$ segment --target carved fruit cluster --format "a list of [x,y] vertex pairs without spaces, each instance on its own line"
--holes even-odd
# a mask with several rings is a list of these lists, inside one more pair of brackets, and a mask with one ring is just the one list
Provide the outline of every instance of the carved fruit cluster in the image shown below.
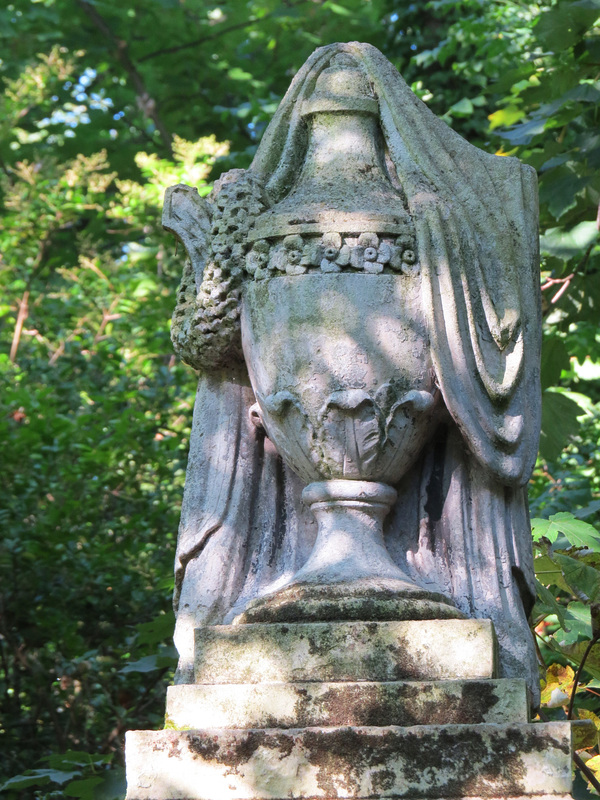
[[210,242],[210,250],[197,294],[194,287],[185,284],[193,283],[193,276],[187,268],[182,281],[178,306],[184,308],[183,302],[192,290],[194,294],[193,315],[182,342],[178,349],[182,359],[197,369],[221,364],[233,357],[242,358],[239,319],[239,288],[244,272],[248,233],[258,215],[265,210],[262,185],[252,173],[242,170],[232,170],[224,175],[216,182],[210,200],[213,209]]
[[351,271],[377,274],[387,271],[415,275],[419,268],[414,237],[408,232],[394,238],[385,236],[381,239],[375,232],[365,232],[357,236],[343,236],[337,232],[327,232],[322,237],[291,235],[272,243],[264,239],[256,241],[246,257],[245,271],[259,281],[278,274],[299,275],[311,272],[338,273],[342,271]]

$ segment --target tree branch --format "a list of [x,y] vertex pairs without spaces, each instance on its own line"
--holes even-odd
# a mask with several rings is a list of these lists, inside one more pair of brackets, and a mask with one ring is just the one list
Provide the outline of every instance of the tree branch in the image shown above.
[[52,227],[46,233],[40,242],[38,250],[32,271],[26,283],[25,290],[19,303],[19,307],[12,340],[9,358],[11,363],[15,363],[23,327],[29,311],[29,301],[31,285],[44,266],[44,260],[51,238],[55,231]]
[[[159,49],[143,56],[138,60],[141,62],[163,55],[174,53],[183,50],[196,47],[208,42],[216,39],[228,33],[254,25],[259,24],[274,16],[276,12],[272,11],[259,18],[254,17],[245,21],[233,24],[227,27],[220,28],[212,33],[200,38],[180,45],[176,45]],[[289,9],[302,4],[306,0],[298,0],[294,2],[283,3]]]
[[11,364],[15,362],[18,350],[21,335],[24,323],[28,315],[28,305],[30,293],[29,289],[25,290],[21,299],[19,302],[19,306],[11,347],[9,358]]
[[159,132],[165,146],[172,157],[172,139],[158,111],[157,103],[150,95],[146,87],[144,80],[130,57],[128,44],[123,40],[117,38],[108,25],[106,21],[98,12],[95,7],[86,0],[78,0],[78,4],[96,27],[109,41],[119,62],[128,75],[137,95],[140,108],[145,115],[153,121],[156,128]]

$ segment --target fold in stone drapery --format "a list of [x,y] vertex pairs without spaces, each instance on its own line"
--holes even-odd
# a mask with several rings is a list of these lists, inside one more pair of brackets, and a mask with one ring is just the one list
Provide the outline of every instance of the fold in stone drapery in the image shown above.
[[[247,387],[204,379],[200,379],[194,425],[205,432],[202,437],[193,437],[187,475],[177,560],[176,589],[177,622],[175,640],[180,656],[177,683],[193,682],[193,630],[201,625],[227,623],[252,599],[267,593],[293,575],[308,557],[317,531],[313,519],[301,502],[302,483],[283,463],[270,444],[247,423],[247,412],[254,399]],[[527,577],[532,574],[532,557],[525,489],[506,487],[484,473],[470,455],[455,424],[444,425],[406,478],[396,487],[400,497],[386,524],[386,546],[394,561],[421,586],[445,593],[468,616],[493,619],[498,638],[501,676],[526,678],[535,705],[539,697],[539,679],[527,618],[534,596]],[[207,432],[219,430],[218,425],[230,426],[221,451],[213,449]],[[223,490],[211,495],[212,482]],[[219,471],[228,465],[230,473]]]
[[[311,95],[320,72],[337,52],[350,53],[366,71],[378,100],[392,183],[400,183],[416,228],[422,274],[422,300],[428,319],[432,356],[445,404],[452,418],[447,437],[437,436],[399,487],[400,499],[386,525],[388,549],[401,568],[408,568],[417,582],[447,594],[467,615],[494,620],[498,636],[502,677],[527,677],[534,704],[539,693],[535,655],[526,617],[534,589],[530,531],[525,489],[536,456],[539,426],[540,301],[537,268],[537,206],[534,173],[514,159],[494,157],[475,149],[441,122],[417,99],[387,60],[370,45],[351,43],[318,49],[298,72],[264,136],[250,168],[265,184],[271,202],[277,202],[292,189],[306,153],[307,131],[300,114],[302,101]],[[181,657],[178,681],[193,680],[190,672],[194,626],[224,623],[248,600],[266,593],[294,573],[311,551],[315,525],[300,501],[300,483],[248,421],[248,410],[254,399],[243,374],[239,378],[224,375],[200,378],[176,563],[177,644]]]
[[470,617],[491,619],[494,623],[499,645],[501,671],[503,676],[522,677],[527,680],[534,702],[539,698],[538,668],[527,618],[535,599],[534,589],[529,578],[533,573],[533,564],[526,490],[504,486],[484,471],[470,455],[456,426],[450,423],[441,427],[411,476],[400,484],[398,501],[387,524],[386,544],[395,561],[409,573],[413,579],[426,588],[434,587],[453,599],[457,606]]
[[[194,628],[207,624],[220,624],[229,619],[250,600],[291,577],[308,557],[316,534],[316,525],[300,501],[302,483],[283,463],[271,444],[251,423],[248,412],[255,400],[252,391],[244,382],[244,368],[236,374],[199,377],[176,555],[174,605],[176,613],[175,641],[180,658],[176,682],[193,682]],[[302,540],[297,534],[302,528]]]

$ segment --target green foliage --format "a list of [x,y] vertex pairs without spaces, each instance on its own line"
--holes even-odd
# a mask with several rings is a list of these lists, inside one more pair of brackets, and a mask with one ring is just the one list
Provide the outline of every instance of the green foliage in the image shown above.
[[[7,799],[77,797],[111,800],[123,797],[122,739],[125,729],[161,726],[165,687],[172,669],[170,582],[194,389],[194,376],[174,360],[169,339],[169,320],[182,262],[160,227],[161,194],[170,183],[188,182],[204,193],[222,170],[246,166],[290,79],[315,47],[334,41],[367,40],[382,49],[432,110],[475,144],[491,152],[515,155],[536,167],[539,177],[544,328],[542,441],[531,490],[539,597],[533,616],[544,665],[543,711],[553,718],[565,717],[576,671],[599,625],[600,417],[600,303],[598,219],[600,196],[600,41],[598,0],[430,0],[421,4],[400,0],[233,0],[220,3],[129,0],[123,3],[55,0],[16,0],[0,8],[0,198],[4,209],[0,225],[0,435],[4,446],[0,472],[0,520],[4,545],[0,553],[0,786]],[[600,643],[590,650],[576,690],[574,715],[600,723]],[[591,770],[600,772],[596,737],[589,737],[580,750]]]
[[[213,162],[228,149],[210,137],[193,143],[175,139],[173,161],[140,152],[135,156],[142,182],[117,177],[103,152],[62,162],[45,152],[35,161],[14,161],[0,181],[6,212],[0,236],[0,274],[7,301],[0,309],[2,329],[0,435],[3,445],[0,515],[4,537],[0,560],[3,601],[2,636],[2,751],[6,793],[47,784],[64,784],[62,794],[75,797],[99,797],[109,784],[103,779],[126,728],[161,724],[165,688],[174,664],[174,650],[167,643],[173,624],[170,576],[185,466],[185,451],[193,397],[193,375],[174,360],[169,337],[169,319],[180,268],[159,226],[162,193],[167,185],[182,180],[202,186]],[[20,118],[18,103],[41,102],[35,86],[51,82],[53,69],[65,80],[74,68],[53,54],[37,61],[3,98],[8,117]],[[67,769],[52,750],[89,752]],[[47,752],[48,765],[15,777]],[[122,779],[114,788],[114,797],[121,797]]]
[[600,685],[600,590],[600,533],[591,525],[568,512],[557,512],[547,519],[537,518],[532,519],[536,576],[538,581],[538,598],[533,613],[533,618],[543,672],[541,714],[550,719],[591,719],[595,724],[575,746],[593,775],[600,778],[600,758],[597,753],[600,721],[597,699]]

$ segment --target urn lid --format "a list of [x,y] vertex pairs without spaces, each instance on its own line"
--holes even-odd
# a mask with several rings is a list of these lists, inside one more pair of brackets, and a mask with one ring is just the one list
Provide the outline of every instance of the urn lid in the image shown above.
[[307,124],[307,145],[302,166],[295,183],[287,195],[259,217],[249,235],[249,240],[272,239],[291,235],[320,234],[333,231],[356,235],[366,232],[396,235],[404,234],[412,225],[401,188],[392,182],[386,160],[386,146],[379,122],[379,104],[365,70],[349,53],[336,53],[317,77],[313,90],[303,102],[300,111]]

